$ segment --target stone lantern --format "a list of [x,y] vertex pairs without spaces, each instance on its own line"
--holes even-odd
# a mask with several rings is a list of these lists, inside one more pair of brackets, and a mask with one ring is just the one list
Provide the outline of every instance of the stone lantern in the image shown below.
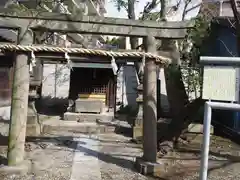
[[[134,141],[138,143],[141,143],[143,134],[143,70],[138,74],[139,80],[139,84],[137,88],[136,88],[138,96],[136,100],[138,108],[137,115],[135,117],[133,124],[133,134],[132,136]],[[137,71],[139,68],[140,70],[139,66],[141,65],[138,65]]]

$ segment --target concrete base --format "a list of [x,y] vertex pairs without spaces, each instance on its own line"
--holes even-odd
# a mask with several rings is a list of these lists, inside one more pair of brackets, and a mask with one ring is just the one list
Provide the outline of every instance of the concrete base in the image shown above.
[[17,174],[18,175],[24,175],[28,173],[30,169],[31,165],[31,162],[29,161],[25,161],[20,164],[21,165],[13,166],[1,165],[0,168],[0,174],[9,175]]
[[112,114],[99,114],[83,113],[79,113],[68,112],[64,113],[64,119],[65,121],[69,121],[86,122],[96,122],[100,120],[101,121],[109,121],[109,122],[113,120],[114,119],[114,115]]
[[83,99],[77,99],[75,102],[75,112],[79,112],[79,113],[83,112],[90,113],[101,113],[103,109],[104,105],[103,101],[99,100],[95,100]]
[[[191,133],[203,133],[203,125],[201,124],[193,123],[189,125],[188,128],[188,132]],[[210,133],[213,134],[214,132],[214,128],[215,127],[211,126]]]
[[142,159],[143,158],[138,157],[135,162],[135,166],[138,172],[144,175],[157,176],[162,172],[163,172],[164,168],[163,170],[164,166],[162,164],[156,163],[147,162]]

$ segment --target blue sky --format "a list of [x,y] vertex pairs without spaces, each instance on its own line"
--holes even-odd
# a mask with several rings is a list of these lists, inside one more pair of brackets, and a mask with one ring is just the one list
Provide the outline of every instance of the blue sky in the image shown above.
[[[113,0],[106,0],[106,6],[107,14],[105,16],[109,17],[126,18],[127,18],[127,15],[125,11],[123,10],[120,12],[119,13],[114,5]],[[139,16],[140,12],[142,12],[143,9],[146,4],[149,0],[139,0],[139,1],[136,5],[136,15]],[[180,7],[180,11],[171,17],[171,18],[173,21],[180,20],[181,14],[182,14],[181,10],[182,10],[184,5],[183,3]],[[192,17],[196,16],[199,10],[199,8],[196,8],[188,14],[187,19],[191,17]],[[202,1],[200,0],[194,0],[194,3],[190,5],[190,7],[200,3]],[[178,0],[172,0],[172,3],[176,2]],[[159,7],[156,9],[158,10],[161,8]]]

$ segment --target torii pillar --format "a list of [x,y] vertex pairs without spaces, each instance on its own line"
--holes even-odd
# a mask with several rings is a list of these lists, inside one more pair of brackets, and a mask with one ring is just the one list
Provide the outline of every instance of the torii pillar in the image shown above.
[[[144,72],[143,85],[143,156],[136,159],[136,167],[140,173],[145,174],[150,174],[154,175],[158,173],[161,169],[160,164],[157,163],[157,70],[156,59],[146,59],[145,62]],[[147,52],[154,54],[157,52],[156,46],[156,42],[155,37],[149,36],[144,39]]]
[[[29,68],[29,55],[25,53],[21,52],[16,52],[14,63],[14,73],[13,77],[12,96],[11,110],[10,123],[9,133],[8,150],[7,159],[8,157],[8,165],[6,169],[10,168],[12,172],[13,171],[21,172],[23,171],[27,171],[28,167],[24,160],[25,154],[25,142],[26,132],[27,118],[28,106],[29,84],[30,79]],[[21,30],[19,45],[28,45],[32,44],[32,33],[26,29]]]

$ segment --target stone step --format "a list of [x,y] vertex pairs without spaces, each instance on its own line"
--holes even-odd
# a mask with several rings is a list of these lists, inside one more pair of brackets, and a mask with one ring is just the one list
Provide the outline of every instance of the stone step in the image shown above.
[[113,113],[100,114],[88,113],[77,113],[71,112],[67,112],[65,113],[64,114],[64,121],[68,121],[83,122],[90,122],[105,121],[109,121],[109,122],[113,120],[114,116],[113,117]]
[[[203,132],[203,124],[193,123],[188,126],[188,131],[186,132],[191,133],[198,133],[202,134]],[[210,133],[213,134],[214,134],[214,128],[211,124]]]
[[55,120],[48,120],[44,122],[43,123],[42,127],[43,125],[42,133],[46,133],[44,134],[55,132],[63,131],[88,134],[108,133],[111,133],[115,131],[115,126],[105,125],[100,125],[96,123],[83,123],[85,122],[79,123],[75,121],[71,121]]

